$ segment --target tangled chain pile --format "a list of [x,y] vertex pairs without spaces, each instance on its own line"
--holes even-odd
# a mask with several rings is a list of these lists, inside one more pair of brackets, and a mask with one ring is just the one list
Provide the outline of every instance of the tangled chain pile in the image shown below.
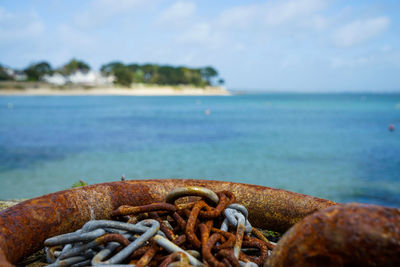
[[[144,266],[263,266],[268,256],[268,250],[272,250],[274,245],[267,240],[260,231],[252,227],[248,219],[248,211],[244,206],[235,203],[235,195],[227,190],[216,193],[206,188],[198,187],[182,187],[174,190],[167,195],[165,202],[133,207],[124,205],[113,211],[113,220],[93,220],[88,222],[80,229],[75,232],[53,237],[45,240],[46,257],[51,266],[125,266],[129,265]],[[182,197],[186,197],[187,202],[182,202]],[[191,196],[197,197],[195,201],[189,201],[195,199]]]

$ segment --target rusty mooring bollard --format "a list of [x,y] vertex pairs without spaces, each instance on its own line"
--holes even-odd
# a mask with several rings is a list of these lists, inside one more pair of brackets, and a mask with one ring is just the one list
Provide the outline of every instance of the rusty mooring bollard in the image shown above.
[[267,261],[267,266],[276,267],[295,266],[400,266],[400,209],[390,208],[375,205],[357,204],[346,204],[333,206],[308,216],[285,233]]

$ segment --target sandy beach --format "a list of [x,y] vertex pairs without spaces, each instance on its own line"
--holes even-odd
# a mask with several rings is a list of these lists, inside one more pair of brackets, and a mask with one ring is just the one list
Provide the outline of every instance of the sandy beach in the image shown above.
[[85,88],[81,87],[60,89],[58,88],[42,87],[36,88],[14,89],[13,88],[0,90],[0,95],[67,95],[71,96],[76,95],[120,95],[143,96],[157,96],[180,95],[230,95],[229,91],[222,87],[207,87],[203,88],[189,87],[158,86],[136,86],[131,88],[113,87],[101,87]]

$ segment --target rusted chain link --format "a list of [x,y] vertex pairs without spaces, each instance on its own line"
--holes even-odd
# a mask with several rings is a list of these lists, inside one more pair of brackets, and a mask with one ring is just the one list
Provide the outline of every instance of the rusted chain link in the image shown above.
[[189,264],[189,260],[186,254],[181,252],[174,252],[165,258],[165,260],[161,263],[160,267],[165,267],[170,266],[170,264],[179,260],[179,266],[193,266]]
[[94,239],[103,235],[106,233],[104,229],[96,229],[96,230],[86,233],[77,232],[61,235],[56,237],[50,238],[45,241],[45,245],[48,246],[53,246],[67,244],[75,242],[82,242],[94,240]]
[[[272,250],[273,246],[257,229],[252,227],[248,219],[248,210],[242,205],[235,203],[236,199],[233,193],[228,191],[214,192],[206,188],[198,187],[186,187],[176,189],[166,196],[165,202],[136,206],[123,205],[112,211],[113,220],[93,220],[88,222],[80,229],[74,232],[50,238],[45,241],[46,258],[52,267],[63,266],[122,266],[133,265],[141,267],[148,266],[229,266],[263,266],[268,256],[268,249]],[[182,197],[191,202],[182,202]]]
[[228,223],[234,226],[234,227],[238,227],[239,219],[242,220],[244,217],[245,229],[245,233],[249,233],[252,231],[252,227],[250,223],[247,218],[248,217],[248,213],[247,209],[243,206],[239,204],[231,204],[224,210],[224,214],[226,218],[223,223],[221,227],[221,230],[226,230],[228,226],[227,223]]
[[186,196],[198,196],[203,197],[212,202],[216,205],[219,201],[219,198],[217,194],[211,190],[203,187],[189,186],[187,187],[183,187],[175,189],[168,194],[166,198],[166,203],[174,203],[176,199]]

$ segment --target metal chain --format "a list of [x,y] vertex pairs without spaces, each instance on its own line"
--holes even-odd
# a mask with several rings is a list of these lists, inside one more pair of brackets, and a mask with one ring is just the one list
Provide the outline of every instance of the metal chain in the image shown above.
[[[73,266],[133,266],[207,266],[248,266],[252,267],[263,265],[271,247],[265,240],[256,236],[251,237],[253,228],[248,220],[248,211],[244,206],[234,202],[236,197],[231,192],[223,191],[216,193],[206,188],[198,187],[186,187],[176,189],[166,196],[166,202],[156,203],[140,206],[131,206],[123,205],[111,213],[116,220],[92,220],[84,224],[82,228],[74,232],[49,238],[44,242],[46,257],[50,267]],[[185,196],[193,196],[202,198],[193,202],[176,204],[175,200]],[[249,250],[253,251],[249,256],[245,253]],[[258,250],[258,254],[253,254]]]

